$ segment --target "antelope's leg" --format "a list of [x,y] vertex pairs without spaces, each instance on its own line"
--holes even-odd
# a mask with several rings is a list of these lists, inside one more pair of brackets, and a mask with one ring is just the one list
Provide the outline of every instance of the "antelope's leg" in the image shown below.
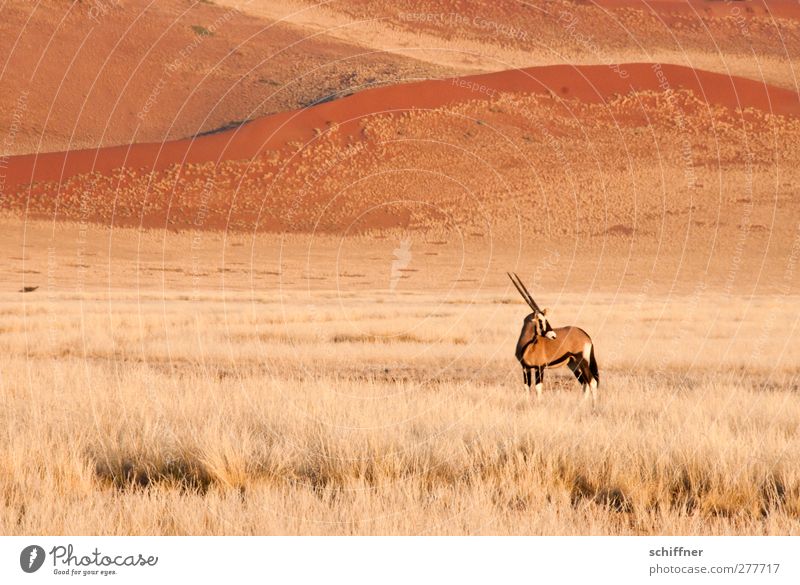
[[542,391],[543,385],[542,383],[543,379],[543,373],[544,367],[537,367],[534,369],[535,375],[535,387],[537,396],[537,400],[541,400]]
[[591,391],[592,404],[593,410],[596,405],[597,397],[597,382],[592,375],[590,365],[588,359],[582,359],[580,365],[583,372],[584,386],[584,393],[587,397]]
[[587,367],[582,358],[573,356],[568,360],[567,365],[573,373],[581,386],[583,390],[583,397],[584,401],[588,398],[590,386],[588,382],[590,378],[587,374]]
[[574,357],[570,357],[567,363],[568,366],[580,384],[585,387],[586,382],[583,373],[583,371],[580,365]]
[[523,369],[523,378],[524,384],[527,390],[530,391],[531,381],[531,370],[530,368],[523,365],[522,367]]

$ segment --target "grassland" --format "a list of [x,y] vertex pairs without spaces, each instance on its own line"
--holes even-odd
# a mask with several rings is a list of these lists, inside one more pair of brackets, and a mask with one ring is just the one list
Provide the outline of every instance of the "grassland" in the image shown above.
[[547,374],[544,400],[539,405],[527,397],[512,350],[524,309],[507,288],[438,296],[382,289],[370,291],[299,291],[284,293],[205,292],[188,295],[155,290],[51,291],[0,296],[0,534],[796,534],[800,532],[800,406],[798,396],[795,296],[744,298],[707,291],[683,296],[614,294],[564,295],[553,309],[554,321],[581,324],[595,337],[602,374],[600,407],[582,404],[578,385],[563,373]]

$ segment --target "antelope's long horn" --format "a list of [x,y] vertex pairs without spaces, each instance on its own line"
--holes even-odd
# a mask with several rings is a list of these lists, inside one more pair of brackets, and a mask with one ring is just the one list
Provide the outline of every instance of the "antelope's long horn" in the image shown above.
[[533,306],[532,306],[530,301],[524,293],[523,291],[512,275],[512,274],[507,272],[507,274],[514,285],[522,297],[525,302],[533,309]]
[[539,313],[543,313],[523,283],[520,277],[514,272],[514,275],[522,288],[533,309]]
[[528,304],[533,311],[539,311],[538,307],[524,286],[516,273],[507,273],[507,274],[518,291],[527,304]]

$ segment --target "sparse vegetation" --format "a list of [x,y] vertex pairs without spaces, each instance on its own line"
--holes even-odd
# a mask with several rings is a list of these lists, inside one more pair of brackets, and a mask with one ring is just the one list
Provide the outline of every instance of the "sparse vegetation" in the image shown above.
[[198,36],[213,36],[213,32],[201,25],[192,25],[191,28]]
[[[678,90],[667,104],[665,96],[655,92],[632,93],[602,104],[589,104],[576,100],[566,104],[538,95],[505,94],[493,100],[464,103],[436,110],[370,116],[351,125],[307,128],[309,142],[288,143],[283,150],[266,149],[253,159],[198,163],[151,173],[130,169],[121,172],[76,176],[56,184],[43,183],[9,192],[0,202],[0,209],[49,218],[58,206],[59,217],[79,221],[86,216],[105,225],[212,229],[332,233],[359,233],[370,229],[451,230],[456,225],[469,234],[491,229],[493,234],[523,233],[540,237],[588,235],[682,246],[690,236],[704,246],[719,236],[737,238],[743,216],[750,215],[749,238],[762,226],[789,231],[794,199],[775,195],[775,163],[786,185],[800,180],[797,149],[790,148],[800,134],[800,121],[753,110],[742,120],[724,107],[708,107],[691,92]],[[719,206],[731,209],[735,222],[720,222]],[[681,132],[674,132],[678,110],[683,126]],[[231,129],[240,123],[233,121],[212,132]],[[736,202],[747,188],[749,202]],[[714,132],[714,149],[709,146],[708,133]],[[689,166],[684,156],[690,146],[692,158]],[[50,195],[56,188],[62,196],[57,200]],[[93,198],[82,197],[92,187]]]
[[[745,301],[710,295],[698,305],[672,298],[672,314],[664,316],[662,298],[654,294],[631,315],[631,299],[619,298],[610,308],[603,297],[561,299],[558,313],[574,316],[595,335],[603,374],[599,412],[591,412],[570,375],[549,374],[542,405],[527,399],[511,352],[522,310],[499,294],[464,297],[463,304],[444,311],[437,298],[411,293],[378,305],[375,294],[260,296],[204,293],[200,297],[115,293],[101,301],[47,292],[22,305],[9,294],[0,304],[0,477],[2,533],[167,534],[796,534],[800,525],[800,490],[796,347],[764,367],[747,361],[748,335],[771,312],[773,333],[762,351],[775,356],[792,324],[794,302],[743,309]],[[721,347],[692,316],[721,310],[717,331],[727,345]]]

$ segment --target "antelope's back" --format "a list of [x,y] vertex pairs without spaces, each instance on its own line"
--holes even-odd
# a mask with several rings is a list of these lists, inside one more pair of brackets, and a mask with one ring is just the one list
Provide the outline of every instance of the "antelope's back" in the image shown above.
[[586,343],[591,343],[591,339],[587,333],[579,327],[571,326],[566,326],[554,329],[557,339],[549,341],[555,345],[572,352],[581,351]]
[[525,351],[524,360],[528,365],[545,365],[553,367],[565,364],[571,355],[583,353],[591,340],[586,332],[577,327],[571,326],[553,328],[557,339],[549,339],[545,337],[540,337],[535,344],[530,345]]

